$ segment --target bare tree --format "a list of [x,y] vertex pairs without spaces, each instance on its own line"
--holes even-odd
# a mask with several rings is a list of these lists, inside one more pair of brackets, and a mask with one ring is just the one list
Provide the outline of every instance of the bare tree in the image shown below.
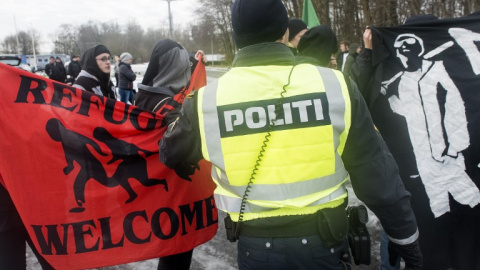
[[144,41],[143,45],[146,50],[145,61],[149,61],[147,60],[150,59],[151,54],[154,47],[158,41],[163,39],[168,38],[169,33],[169,29],[165,28],[149,28],[145,33],[144,37]]
[[[201,49],[206,53],[214,54],[215,51],[218,52],[221,42],[216,36],[216,29],[215,24],[211,16],[207,16],[197,25],[191,25],[191,37],[194,44],[193,46],[185,46],[191,51],[195,51]],[[215,47],[217,50],[213,51]]]
[[369,3],[369,0],[361,0],[361,2],[363,10],[365,22],[366,25],[368,26],[372,25],[373,21],[373,19],[371,15]]
[[55,41],[52,42],[55,44],[55,52],[59,53],[63,53],[68,55],[79,54],[80,50],[77,41],[78,29],[71,24],[62,24],[60,26],[59,33]]
[[[108,48],[113,55],[118,55],[122,53],[124,49],[123,44],[124,37],[123,37],[121,28],[118,23],[114,22],[110,22],[108,23],[102,23],[100,26],[100,33],[103,46],[104,44]],[[135,56],[132,51],[132,55]]]
[[143,59],[137,59],[145,57],[146,52],[142,45],[143,45],[143,39],[144,31],[142,27],[134,20],[128,22],[123,40],[123,49],[120,53],[126,51],[132,54],[136,61],[134,62],[143,61]]
[[[24,31],[20,31],[17,35],[11,35],[6,37],[1,45],[2,45],[2,52],[9,54],[22,54],[26,55],[29,54],[33,54],[33,44],[35,44],[35,49],[38,53],[39,36],[39,32],[33,30],[28,33]],[[32,34],[33,35],[34,43],[32,40]],[[17,42],[17,37],[18,39],[18,45]]]
[[[392,26],[400,24],[407,18],[415,15],[431,13],[440,18],[448,18],[464,16],[480,9],[480,0],[376,0],[311,0],[317,15],[321,23],[332,27],[339,40],[348,40],[352,42],[361,42],[364,27],[368,25],[379,27]],[[134,57],[135,62],[141,62],[148,61],[151,52],[156,43],[160,40],[168,37],[169,28],[165,27],[161,28],[150,28],[146,31],[135,21],[130,21],[124,27],[115,22],[101,23],[90,21],[77,27],[66,24],[61,26],[54,41],[57,52],[72,54],[82,53],[87,49],[98,44],[104,44],[109,48],[112,54],[120,54],[126,51],[130,52]],[[237,50],[232,36],[231,17],[230,10],[234,0],[199,0],[197,9],[199,16],[195,22],[185,28],[174,27],[173,39],[181,43],[188,51],[193,52],[201,49],[208,53],[214,53],[225,54],[227,62],[231,63]],[[7,36],[1,44],[4,53],[15,53],[19,51],[31,53],[31,41],[26,34],[22,34],[18,36],[22,44],[18,47],[16,41],[16,36]],[[282,0],[290,18],[301,18],[303,5],[305,0]]]
[[331,5],[330,5],[332,1],[328,0],[319,0],[318,3],[319,4],[314,6],[318,7],[316,10],[316,11],[318,15],[317,15],[321,24],[331,25],[330,10]]
[[227,62],[231,63],[234,57],[236,48],[233,40],[232,33],[231,24],[230,9],[233,3],[233,0],[200,0],[199,11],[205,11],[203,12],[198,12],[198,14],[202,14],[200,21],[210,21],[204,23],[209,24],[213,24],[215,28],[213,34],[215,35],[214,40],[220,41],[222,46],[222,50],[218,50],[225,54]]
[[80,48],[81,53],[85,52],[88,49],[96,45],[101,44],[101,41],[99,29],[98,25],[92,21],[90,21],[85,24],[80,25],[78,29],[78,44]]
[[[286,7],[289,18],[300,18],[301,16],[301,7],[304,5],[300,6],[300,0],[282,0],[284,4],[285,8]],[[303,5],[303,0],[302,3]]]

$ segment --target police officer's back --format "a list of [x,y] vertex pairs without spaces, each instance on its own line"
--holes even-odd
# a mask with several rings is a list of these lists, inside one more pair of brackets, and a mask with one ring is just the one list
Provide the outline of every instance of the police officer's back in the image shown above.
[[348,269],[347,222],[344,205],[347,198],[346,183],[350,178],[355,192],[380,219],[393,244],[391,248],[405,259],[407,266],[420,268],[421,256],[418,246],[418,232],[415,217],[410,207],[409,196],[400,180],[396,165],[383,141],[375,130],[368,110],[354,85],[349,90],[341,72],[308,64],[295,65],[294,56],[286,45],[288,17],[281,0],[237,0],[232,7],[233,35],[239,50],[233,63],[233,68],[217,81],[211,83],[186,100],[178,117],[170,116],[171,123],[160,144],[161,161],[181,174],[193,173],[195,164],[203,157],[214,165],[212,177],[216,183],[215,198],[218,209],[230,214],[225,227],[233,227],[231,240],[238,239],[238,269]]

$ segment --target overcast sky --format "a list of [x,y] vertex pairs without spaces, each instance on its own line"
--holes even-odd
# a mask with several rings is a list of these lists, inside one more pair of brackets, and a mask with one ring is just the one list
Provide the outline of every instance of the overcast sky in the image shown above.
[[[127,24],[131,20],[135,19],[145,30],[151,27],[157,27],[162,26],[168,28],[168,4],[166,0],[0,0],[0,42],[2,42],[6,36],[15,34],[15,20],[18,31],[27,31],[33,28],[41,33],[41,51],[53,48],[52,42],[56,32],[61,24],[68,23],[78,26],[91,20],[99,22],[107,22],[116,21],[122,26]],[[172,0],[170,4],[174,27],[186,25],[194,16],[197,0]]]

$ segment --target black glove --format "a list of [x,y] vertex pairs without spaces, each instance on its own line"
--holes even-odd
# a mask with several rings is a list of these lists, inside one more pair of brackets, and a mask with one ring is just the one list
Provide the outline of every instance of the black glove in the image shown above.
[[389,261],[390,265],[394,267],[399,255],[405,262],[405,270],[417,270],[422,268],[423,257],[420,248],[419,244],[417,239],[412,243],[405,245],[400,245],[389,241],[388,247]]

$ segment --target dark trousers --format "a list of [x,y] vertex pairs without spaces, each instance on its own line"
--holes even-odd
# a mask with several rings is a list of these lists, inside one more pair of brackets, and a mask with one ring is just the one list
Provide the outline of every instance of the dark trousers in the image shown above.
[[157,270],[189,270],[193,253],[193,249],[189,251],[159,258],[159,262]]
[[349,253],[346,239],[342,244],[330,247],[326,247],[323,243],[319,235],[283,238],[267,238],[251,237],[240,235],[238,243],[238,266],[239,270],[253,269],[270,270],[278,270],[305,269],[312,270],[316,269],[335,270],[340,270],[351,269],[348,262],[341,261],[344,255]]
[[26,242],[27,242],[36,256],[40,264],[44,270],[50,269],[54,269],[37,251],[30,238],[9,195],[7,191],[1,183],[0,185],[0,270],[22,270],[26,269]]
[[[11,231],[0,232],[0,269],[15,269],[17,270],[26,269],[26,245],[25,239],[23,233],[24,229],[9,230]],[[18,240],[22,238],[24,240]]]
[[0,270],[26,270],[26,244],[27,242],[34,253],[43,270],[47,270],[54,269],[37,251],[35,247],[28,236],[27,232],[23,228],[2,232],[0,232]]

